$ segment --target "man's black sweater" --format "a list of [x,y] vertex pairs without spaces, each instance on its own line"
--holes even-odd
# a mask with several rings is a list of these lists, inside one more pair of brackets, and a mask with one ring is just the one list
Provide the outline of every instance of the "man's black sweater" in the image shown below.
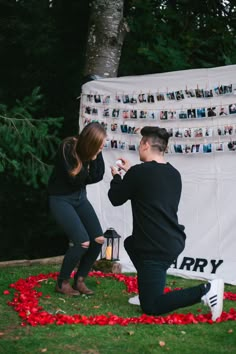
[[119,174],[114,175],[108,194],[109,199],[114,206],[118,206],[124,204],[127,200],[131,200],[133,219],[133,231],[132,235],[135,240],[135,246],[138,251],[149,259],[168,260],[172,261],[183,251],[186,237],[184,231],[184,227],[178,223],[177,212],[181,194],[182,186],[180,173],[169,163],[163,164],[151,161],[140,164],[131,167],[123,177],[123,180]]

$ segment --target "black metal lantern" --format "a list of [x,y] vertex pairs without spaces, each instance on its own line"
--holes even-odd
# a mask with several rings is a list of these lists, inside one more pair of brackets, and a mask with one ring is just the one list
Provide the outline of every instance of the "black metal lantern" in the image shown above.
[[101,253],[101,259],[104,259],[112,261],[119,261],[119,257],[120,241],[121,236],[116,232],[114,228],[109,228],[105,231],[104,235],[105,241],[102,248]]

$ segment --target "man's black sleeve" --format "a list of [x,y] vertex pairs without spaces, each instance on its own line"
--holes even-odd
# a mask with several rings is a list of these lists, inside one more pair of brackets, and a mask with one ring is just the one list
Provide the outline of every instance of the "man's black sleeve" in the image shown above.
[[132,197],[135,186],[134,187],[135,179],[134,172],[135,172],[133,167],[131,167],[127,172],[122,180],[121,176],[118,174],[114,175],[113,179],[111,180],[110,187],[108,194],[109,199],[113,206],[118,206],[123,204]]

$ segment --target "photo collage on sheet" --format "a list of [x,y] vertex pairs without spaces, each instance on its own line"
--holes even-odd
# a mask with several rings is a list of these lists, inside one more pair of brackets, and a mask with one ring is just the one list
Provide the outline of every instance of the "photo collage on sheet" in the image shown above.
[[[107,132],[107,137],[105,148],[110,149],[115,149],[137,151],[140,138],[140,130],[142,126],[148,125],[166,127],[170,135],[169,145],[167,153],[181,154],[192,153],[207,153],[229,151],[236,151],[236,84],[230,84],[228,85],[220,85],[208,90],[200,89],[187,89],[178,91],[131,94],[118,94],[114,95],[86,94],[82,94],[82,117],[84,125],[96,121],[103,125]],[[181,102],[180,109],[165,109],[165,102],[176,101]],[[194,107],[188,104],[188,98],[201,99],[201,104]],[[220,97],[221,105],[211,105],[211,99],[215,97]],[[221,118],[226,118],[227,124],[220,122]],[[224,97],[227,97],[227,104],[224,104]],[[198,125],[201,120],[202,124]],[[193,122],[197,122],[196,126]]]

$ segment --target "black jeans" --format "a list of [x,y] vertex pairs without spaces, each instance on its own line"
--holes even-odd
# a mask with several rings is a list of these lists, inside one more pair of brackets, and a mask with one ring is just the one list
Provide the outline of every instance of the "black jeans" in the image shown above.
[[193,287],[181,290],[174,291],[163,294],[166,282],[166,273],[172,262],[155,259],[148,259],[148,257],[143,255],[135,250],[134,239],[131,235],[130,237],[126,238],[124,242],[124,246],[137,271],[137,276],[140,305],[144,313],[151,315],[159,315],[173,311],[179,308],[186,307],[201,302],[201,298],[205,293],[205,288],[203,284]]
[[[85,277],[87,275],[98,256],[101,250],[102,245],[95,241],[96,237],[103,236],[103,232],[97,216],[92,206],[88,200],[86,190],[84,189],[71,195],[49,196],[49,203],[51,211],[58,224],[62,227],[69,239],[69,247],[65,255],[58,279],[65,280],[70,278],[71,273],[78,264],[79,263],[78,271],[75,276],[76,280],[80,276]],[[89,248],[84,248],[80,244],[87,241],[90,242]]]

